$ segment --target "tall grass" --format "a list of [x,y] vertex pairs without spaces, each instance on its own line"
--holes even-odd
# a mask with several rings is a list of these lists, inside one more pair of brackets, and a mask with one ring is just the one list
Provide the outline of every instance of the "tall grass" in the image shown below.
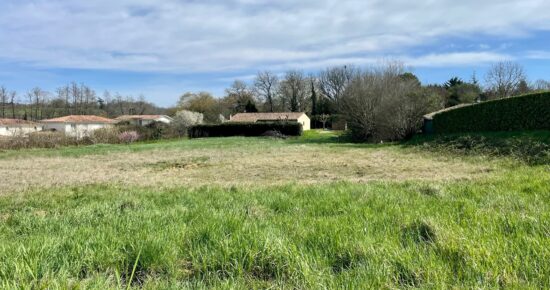
[[142,287],[146,289],[171,288],[398,288],[411,287],[434,288],[550,288],[550,189],[550,176],[544,167],[522,167],[491,180],[444,183],[394,182],[376,182],[365,185],[342,183],[320,186],[293,185],[255,188],[223,187],[182,188],[167,190],[148,188],[127,188],[110,185],[71,187],[0,197],[0,288],[87,288]]

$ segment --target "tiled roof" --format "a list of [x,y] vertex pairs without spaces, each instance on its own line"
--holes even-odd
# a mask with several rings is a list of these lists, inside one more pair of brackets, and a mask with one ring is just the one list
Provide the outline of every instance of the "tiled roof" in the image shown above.
[[117,116],[116,120],[124,121],[133,120],[156,120],[163,117],[171,119],[170,118],[170,117],[163,115],[123,115],[118,117]]
[[33,122],[29,121],[20,119],[4,119],[0,118],[0,126],[30,126],[32,127],[37,126],[40,124]]
[[42,122],[47,123],[108,123],[108,124],[112,123],[116,123],[116,121],[112,119],[107,118],[93,115],[68,115],[70,116],[66,116],[52,119],[42,120]]
[[284,112],[282,113],[239,113],[231,117],[231,122],[255,122],[260,120],[265,121],[293,120],[296,120],[306,113],[300,112]]

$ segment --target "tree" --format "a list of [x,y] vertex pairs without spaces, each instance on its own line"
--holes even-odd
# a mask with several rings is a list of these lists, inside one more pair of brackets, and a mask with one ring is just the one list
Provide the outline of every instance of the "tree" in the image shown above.
[[310,77],[310,86],[311,94],[310,92],[311,102],[311,116],[314,116],[318,114],[317,109],[317,94],[315,86],[315,79],[314,77]]
[[357,75],[358,70],[351,66],[347,66],[332,67],[320,72],[319,77],[319,86],[320,90],[324,97],[331,101],[334,105],[333,107],[338,111],[340,100],[345,90],[350,83],[352,79]]
[[184,136],[189,128],[189,127],[203,123],[204,118],[203,114],[186,110],[182,110],[175,113],[173,125],[177,132],[179,136]]
[[342,109],[348,122],[352,137],[359,141],[377,141],[387,140],[391,141],[405,139],[415,134],[422,124],[422,116],[433,109],[435,104],[428,93],[414,80],[400,77],[403,72],[403,67],[401,63],[391,62],[379,67],[373,67],[362,72],[355,77],[346,89],[342,97]]
[[323,130],[327,129],[326,128],[326,122],[329,120],[330,116],[331,115],[326,114],[322,114],[320,115],[319,116],[319,121],[321,121],[323,125]]
[[204,120],[209,123],[218,123],[219,119],[219,114],[221,114],[221,110],[219,100],[218,100],[208,92],[204,92],[194,93],[188,92],[181,96],[178,102],[177,109],[180,110],[186,110],[200,113],[204,115]]
[[251,102],[255,102],[253,93],[244,82],[239,80],[235,80],[231,87],[226,89],[226,95],[224,99],[225,105],[229,107],[230,113],[244,112],[246,108],[246,104],[250,101]]
[[472,103],[479,99],[481,93],[481,89],[478,85],[471,83],[467,83],[457,77],[453,77],[444,84],[444,86],[448,94],[445,103],[445,107],[451,107],[459,104],[468,103]]
[[533,89],[537,91],[543,91],[550,90],[550,82],[545,80],[540,79],[536,81],[533,86]]
[[6,108],[8,101],[8,93],[7,89],[3,86],[0,86],[0,96],[1,114],[2,118],[5,118],[6,114],[5,115]]
[[12,110],[12,118],[16,119],[15,108],[15,103],[17,95],[18,94],[14,91],[13,90],[10,94],[10,102]]
[[269,71],[262,72],[258,72],[258,73],[254,81],[254,85],[255,91],[259,96],[265,99],[269,112],[274,112],[274,99],[276,92],[278,89],[279,81],[276,75]]
[[253,113],[258,112],[258,109],[256,107],[255,103],[254,103],[250,100],[249,100],[246,105],[245,108],[245,112],[249,113]]
[[512,96],[518,89],[521,82],[526,80],[526,76],[523,68],[520,64],[508,61],[499,62],[491,66],[485,78],[488,88],[494,98],[504,98]]
[[305,111],[307,106],[306,96],[307,86],[306,78],[304,76],[303,72],[296,70],[291,70],[286,73],[283,81],[282,81],[280,89],[283,100],[283,104],[289,106],[284,109],[288,109],[293,112]]

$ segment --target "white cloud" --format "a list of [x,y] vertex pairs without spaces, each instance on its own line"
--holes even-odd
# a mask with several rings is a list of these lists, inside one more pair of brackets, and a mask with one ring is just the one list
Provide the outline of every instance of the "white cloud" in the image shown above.
[[111,69],[138,71],[197,72],[239,70],[274,67],[281,68],[302,65],[306,68],[347,63],[369,63],[378,58],[388,56],[398,57],[415,66],[459,65],[496,60],[509,56],[489,51],[431,54],[415,58],[408,56],[407,49],[433,43],[444,37],[459,37],[477,35],[495,35],[519,38],[534,29],[550,30],[550,14],[540,12],[550,10],[550,1],[544,0],[512,1],[508,0],[464,1],[353,0],[345,1],[328,0],[278,1],[259,0],[203,1],[104,0],[86,1],[40,0],[3,0],[0,6],[0,59],[21,62],[43,67]]

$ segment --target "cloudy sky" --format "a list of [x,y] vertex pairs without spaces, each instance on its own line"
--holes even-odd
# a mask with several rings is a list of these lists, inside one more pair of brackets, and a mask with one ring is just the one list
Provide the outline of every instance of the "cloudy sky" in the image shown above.
[[514,60],[524,65],[531,80],[550,78],[550,0],[464,0],[460,1],[440,0],[300,0],[162,0],[96,0],[92,1],[34,0],[0,0],[0,85],[23,92],[37,85],[52,92],[57,87],[71,81],[84,82],[100,92],[107,89],[125,94],[144,94],[149,100],[161,105],[172,105],[180,94],[186,91],[206,90],[220,96],[234,78],[250,80],[258,70],[284,71],[290,69],[301,69],[309,73],[328,66],[350,64],[365,66],[384,59],[403,60],[424,83],[442,82],[455,75],[468,80],[475,70],[480,78],[491,63],[501,60]]

